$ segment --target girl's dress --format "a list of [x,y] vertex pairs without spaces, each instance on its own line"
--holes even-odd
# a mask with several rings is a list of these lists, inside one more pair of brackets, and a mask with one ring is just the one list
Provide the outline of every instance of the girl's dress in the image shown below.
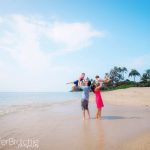
[[102,108],[104,106],[103,101],[101,95],[100,90],[96,91],[97,90],[94,91],[96,98],[96,104],[98,109]]

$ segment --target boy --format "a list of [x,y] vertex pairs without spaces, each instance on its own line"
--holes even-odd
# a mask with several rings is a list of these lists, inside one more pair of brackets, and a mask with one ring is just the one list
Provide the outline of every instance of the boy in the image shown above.
[[74,81],[75,82],[69,82],[65,84],[74,84],[73,88],[74,90],[77,86],[78,87],[79,82],[83,81],[82,82],[84,81],[85,73],[82,73],[79,79]]
[[85,120],[85,111],[87,111],[88,117],[90,120],[90,113],[88,107],[89,99],[89,95],[91,88],[90,89],[91,83],[91,81],[86,80],[84,84],[83,82],[82,85],[80,80],[79,85],[82,90],[83,90],[82,94],[81,105],[83,112],[83,120]]

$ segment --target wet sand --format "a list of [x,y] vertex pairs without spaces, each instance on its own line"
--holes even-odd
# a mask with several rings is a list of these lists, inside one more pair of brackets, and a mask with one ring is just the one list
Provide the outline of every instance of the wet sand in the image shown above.
[[[29,139],[35,142],[29,145],[28,149],[52,150],[116,150],[123,150],[127,149],[132,150],[147,150],[150,146],[150,109],[149,105],[150,97],[150,88],[129,88],[131,89],[120,90],[109,92],[103,92],[102,94],[105,106],[102,113],[102,120],[95,120],[95,104],[93,95],[91,96],[90,105],[90,110],[92,119],[83,121],[82,118],[82,112],[80,106],[80,100],[74,101],[69,102],[62,105],[54,105],[53,107],[34,110],[19,112],[3,116],[0,119],[0,141],[4,140],[8,140],[10,138],[20,140],[20,139],[25,140]],[[0,143],[0,150],[14,150],[18,149],[18,145],[18,144],[13,145],[5,144]],[[26,150],[27,141],[19,149]],[[131,99],[131,95],[136,93],[136,98]],[[144,98],[144,103],[139,104],[142,98]],[[29,147],[31,146],[38,144],[38,147]],[[130,100],[136,100],[135,104]],[[126,100],[127,102],[121,102]],[[137,101],[139,102],[137,106]],[[145,96],[141,95],[144,94]]]

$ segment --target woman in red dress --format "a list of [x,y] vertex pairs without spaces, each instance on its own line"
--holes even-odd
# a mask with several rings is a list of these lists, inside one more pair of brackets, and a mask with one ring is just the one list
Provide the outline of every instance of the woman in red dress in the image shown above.
[[101,84],[93,84],[91,87],[91,88],[95,95],[96,99],[96,104],[97,108],[96,119],[101,118],[101,111],[102,107],[104,107],[103,101],[101,95],[100,89],[102,86],[102,82],[98,82]]

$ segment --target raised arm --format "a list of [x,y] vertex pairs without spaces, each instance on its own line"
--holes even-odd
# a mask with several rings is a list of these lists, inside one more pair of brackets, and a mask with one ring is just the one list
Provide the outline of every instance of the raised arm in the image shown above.
[[82,81],[81,82],[79,78],[78,83],[79,88],[80,87],[84,86],[83,82]]
[[105,82],[105,80],[101,79],[97,80],[100,82]]
[[101,84],[99,86],[95,88],[96,91],[100,90],[100,89],[102,86],[102,82],[98,82]]
[[102,79],[100,79],[97,81],[107,83],[111,81],[111,79],[109,77],[108,79],[103,79],[105,80]]

